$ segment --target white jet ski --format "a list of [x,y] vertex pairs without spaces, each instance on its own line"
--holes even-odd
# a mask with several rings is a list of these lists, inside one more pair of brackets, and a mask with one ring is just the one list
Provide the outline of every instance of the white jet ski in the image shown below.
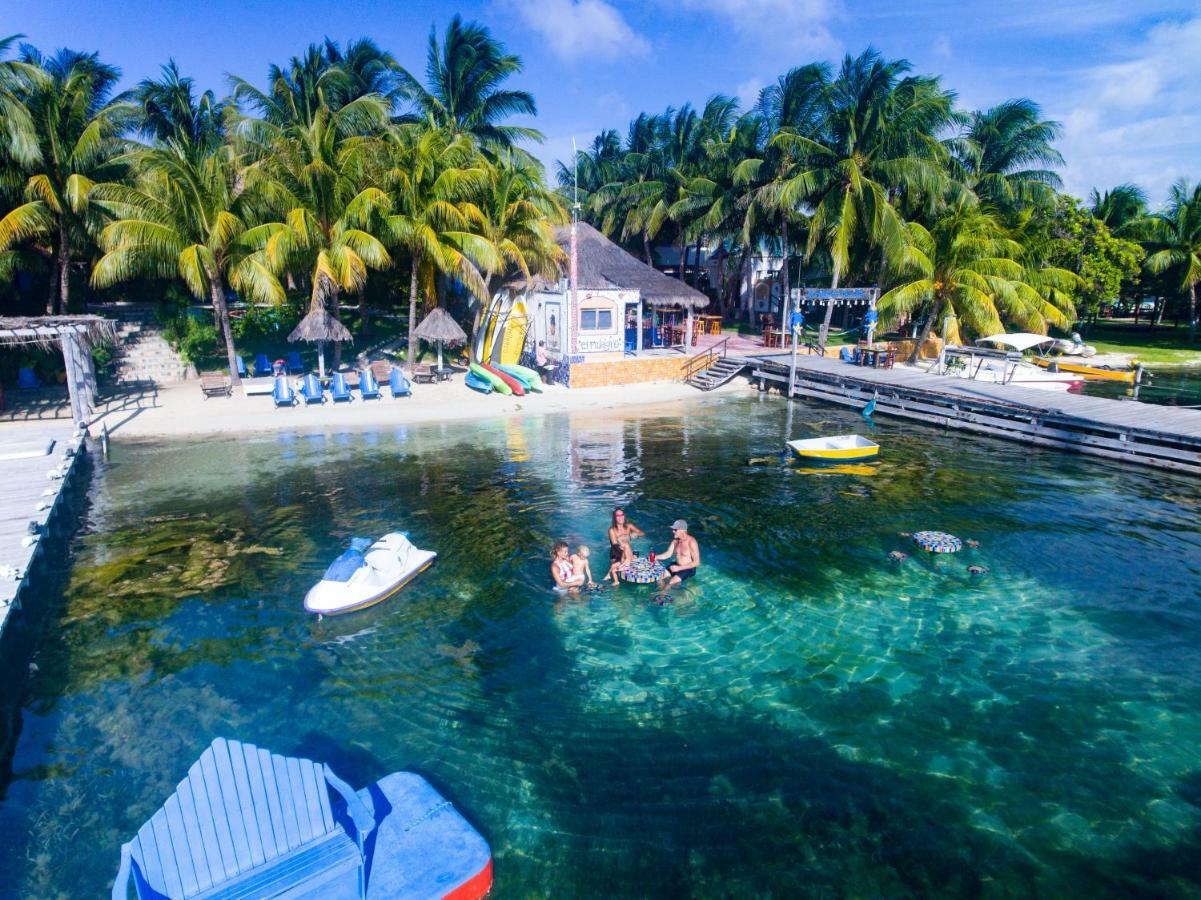
[[335,615],[365,608],[381,601],[392,595],[432,563],[437,553],[414,547],[404,532],[393,532],[385,535],[373,543],[369,539],[353,538],[349,548],[333,561],[320,581],[310,589],[305,598],[304,604],[306,611],[322,615]]

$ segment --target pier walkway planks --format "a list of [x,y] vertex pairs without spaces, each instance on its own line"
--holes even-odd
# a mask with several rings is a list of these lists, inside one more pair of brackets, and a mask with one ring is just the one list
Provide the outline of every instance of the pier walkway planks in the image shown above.
[[[31,565],[49,536],[49,525],[58,510],[69,484],[77,474],[81,457],[85,453],[83,437],[69,420],[60,420],[34,425],[6,425],[0,429],[0,573],[0,634],[4,629],[11,611],[18,603],[21,593],[28,583]],[[37,524],[37,541],[29,543],[31,521]],[[62,478],[52,478],[47,475],[53,469],[64,473]]]
[[[875,398],[877,412],[1001,437],[1201,475],[1201,411],[1128,400],[1115,400],[929,374],[915,368],[874,369],[858,367],[836,359],[799,355],[793,394],[858,407]],[[762,383],[787,383],[790,357],[786,353],[757,359],[751,375]]]

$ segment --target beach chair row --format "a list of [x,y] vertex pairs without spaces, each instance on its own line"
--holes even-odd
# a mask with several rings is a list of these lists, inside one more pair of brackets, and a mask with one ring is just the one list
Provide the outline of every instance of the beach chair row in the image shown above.
[[237,356],[237,369],[239,378],[256,377],[266,377],[282,374],[302,374],[306,370],[299,352],[289,352],[286,359],[278,361],[284,364],[278,367],[287,371],[280,373],[275,365],[264,352],[256,355],[252,373],[249,369],[243,356]]
[[[275,407],[288,407],[298,405],[318,405],[326,402],[326,390],[316,375],[309,373],[301,379],[298,387],[294,387],[284,375],[276,376],[272,396]],[[381,386],[369,367],[358,371],[358,392],[361,400],[382,399]],[[328,391],[329,398],[335,403],[353,401],[355,395],[343,372],[333,373]],[[411,384],[400,369],[392,368],[388,376],[387,385],[393,398],[412,396]]]

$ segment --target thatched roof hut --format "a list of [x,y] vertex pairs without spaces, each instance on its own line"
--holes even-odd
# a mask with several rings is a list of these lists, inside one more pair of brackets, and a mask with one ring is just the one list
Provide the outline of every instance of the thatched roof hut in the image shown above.
[[[663,306],[677,305],[685,309],[697,310],[709,305],[709,297],[679,279],[670,277],[637,259],[587,223],[581,222],[577,224],[578,267],[577,276],[579,290],[596,289],[639,290],[644,304]],[[556,242],[570,255],[570,226],[562,226],[555,229]]]
[[313,309],[301,321],[288,337],[289,342],[305,341],[310,342],[353,342],[352,336],[348,329],[337,319],[325,309]]
[[446,310],[439,306],[431,310],[415,329],[415,336],[421,339],[432,342],[441,342],[451,345],[466,343],[467,335],[460,326]]
[[104,343],[114,343],[116,339],[115,323],[109,319],[94,315],[62,315],[35,317],[0,317],[0,347],[7,346],[35,345],[42,349],[52,349],[64,334],[76,335],[83,345],[89,347]]

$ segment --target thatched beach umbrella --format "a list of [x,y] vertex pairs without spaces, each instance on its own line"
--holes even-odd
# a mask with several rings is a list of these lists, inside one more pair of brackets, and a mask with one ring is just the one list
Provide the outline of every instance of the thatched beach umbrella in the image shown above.
[[[467,335],[450,314],[440,307],[435,307],[422,321],[415,330],[415,334],[418,338],[437,343],[438,363],[438,368],[442,368],[442,348],[443,342],[452,345],[466,343]],[[409,353],[410,364],[416,361],[415,348],[410,348]]]
[[305,341],[318,343],[319,356],[319,376],[324,378],[324,345],[326,341],[341,342],[353,342],[352,336],[346,327],[324,308],[312,309],[287,338],[289,342]]

